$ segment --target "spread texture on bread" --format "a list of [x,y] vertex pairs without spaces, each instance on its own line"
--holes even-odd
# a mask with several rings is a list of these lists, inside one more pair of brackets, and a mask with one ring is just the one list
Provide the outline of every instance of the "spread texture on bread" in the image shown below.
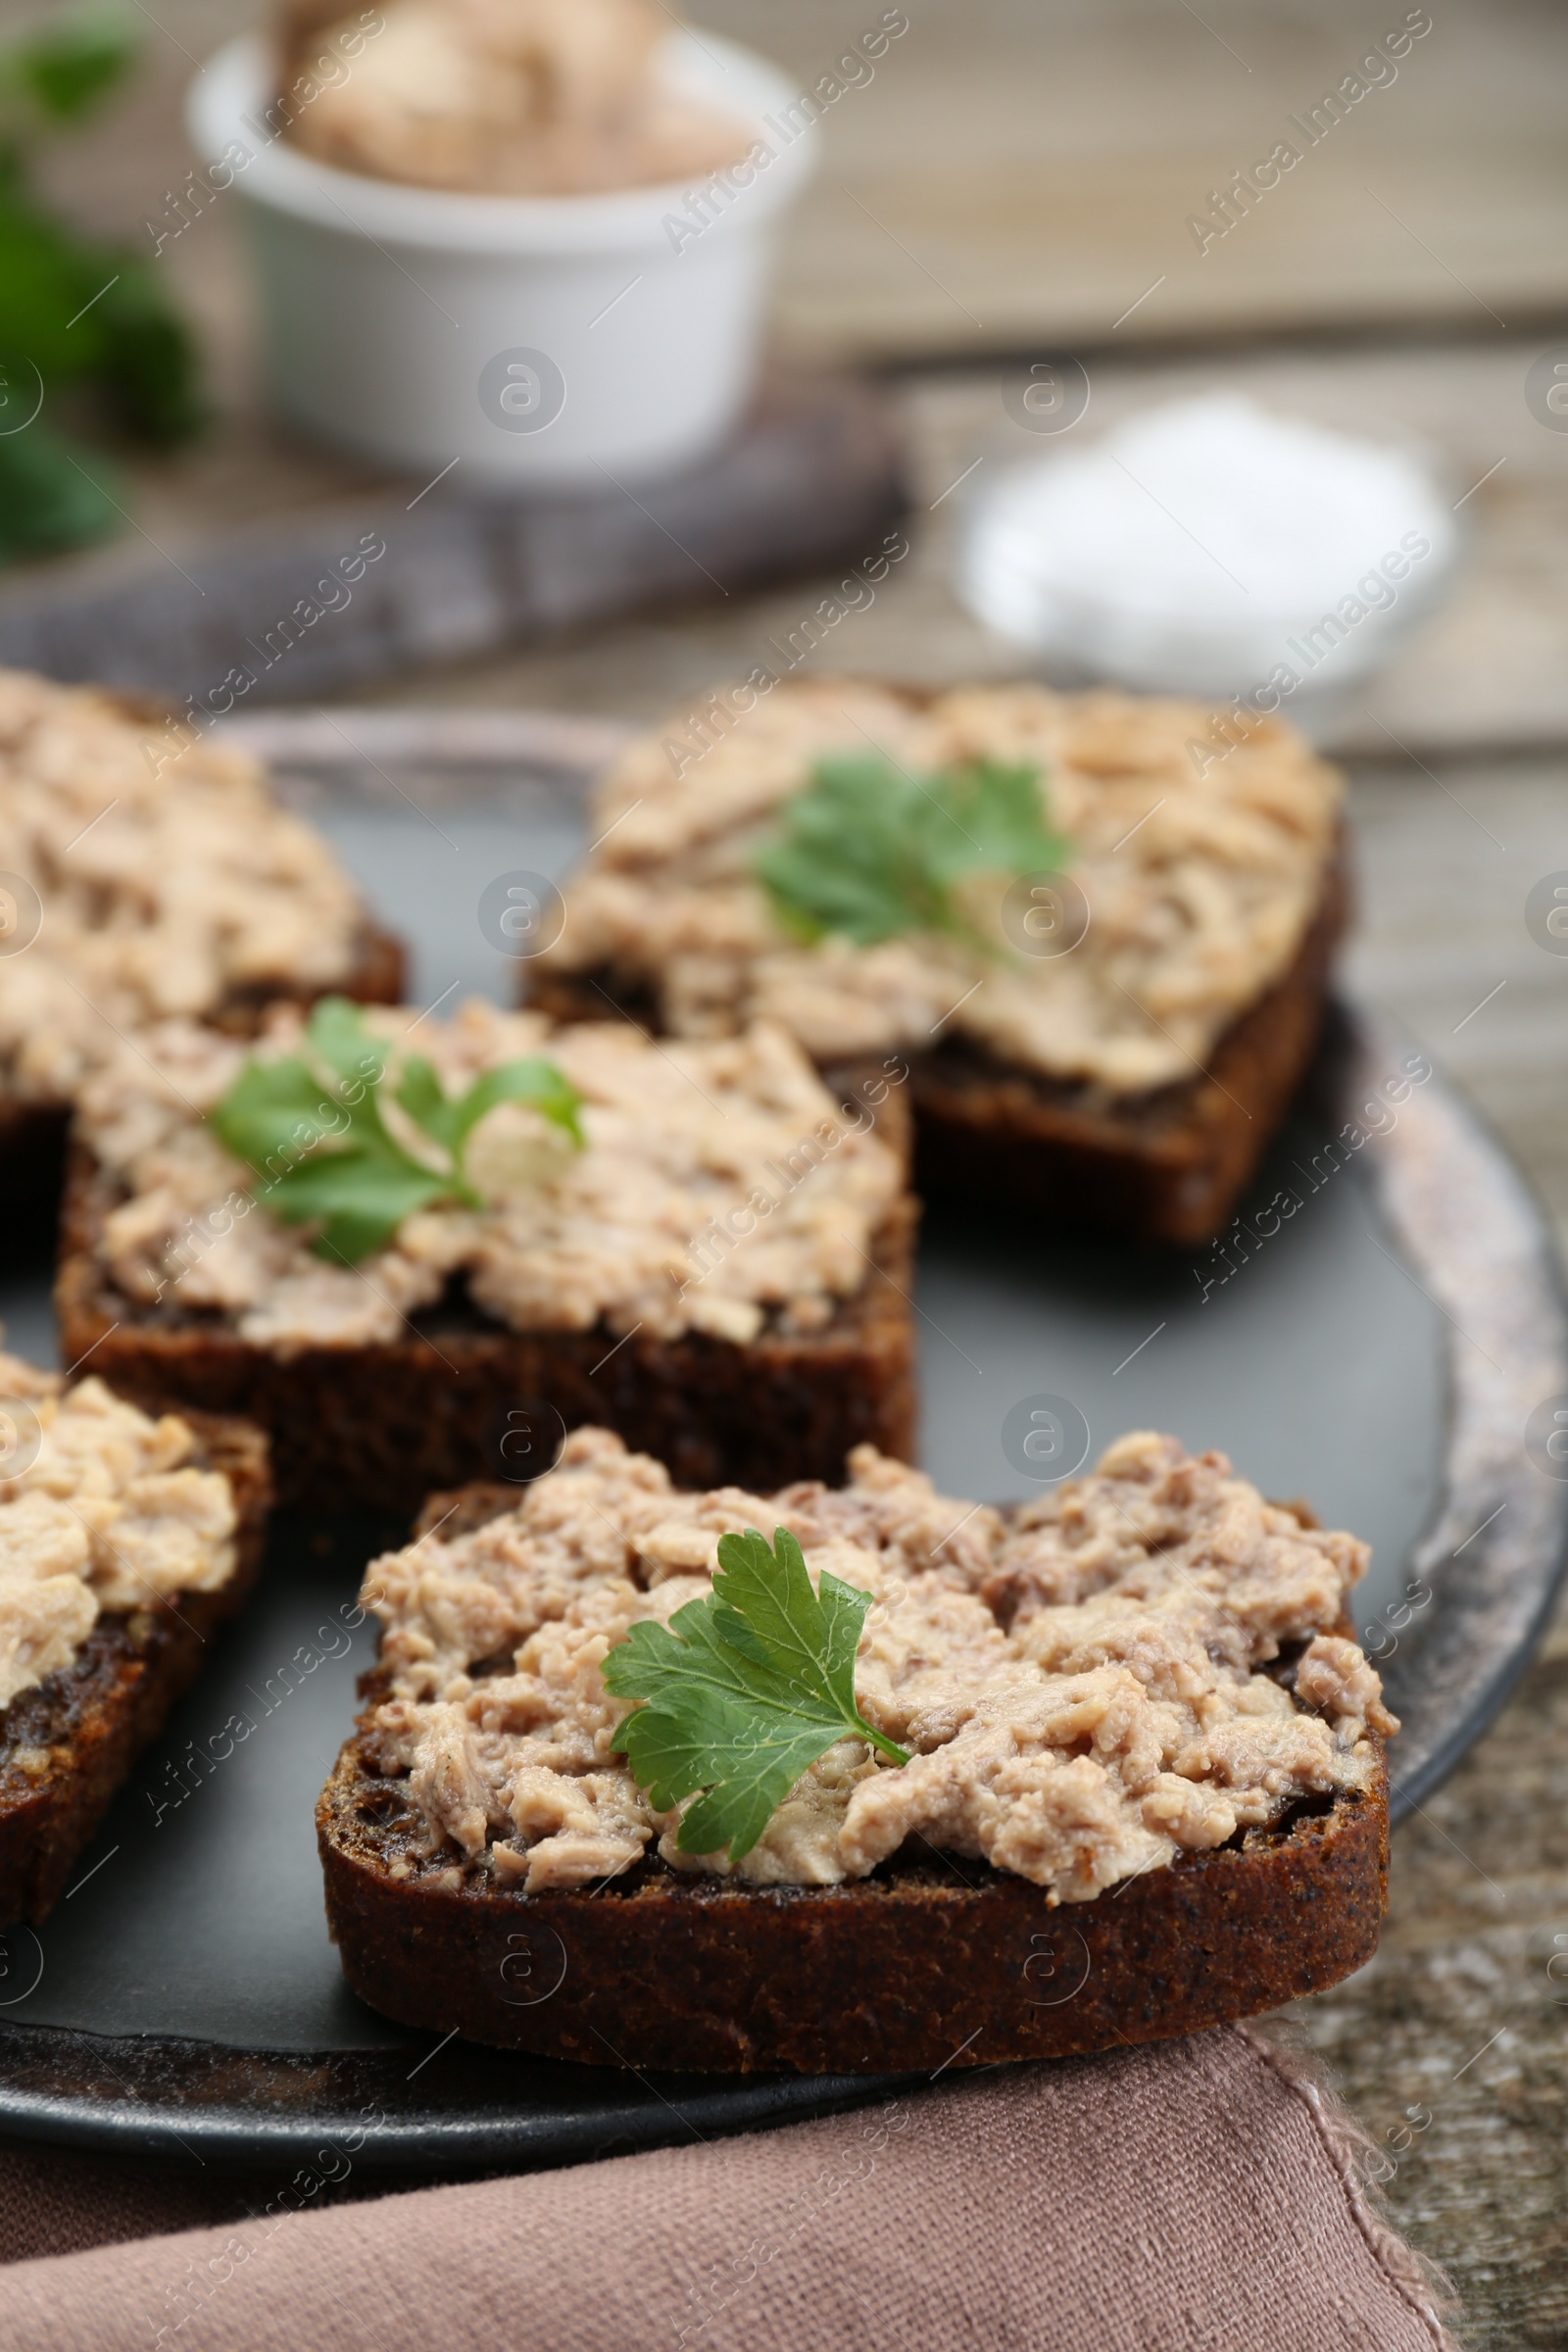
[[93,1377],[72,1386],[12,1356],[0,1355],[0,1922],[43,1919],[130,1767],[201,1668],[217,1627],[238,1608],[258,1570],[270,1494],[266,1438],[251,1424],[201,1412],[149,1417]]
[[491,1476],[522,1482],[547,1467],[567,1428],[604,1423],[700,1487],[735,1479],[761,1493],[794,1477],[837,1477],[854,1443],[905,1453],[913,1446],[912,1200],[907,1190],[907,1068],[895,1057],[825,1083],[785,1032],[760,1024],[735,1038],[662,1046],[618,1020],[563,1027],[475,1002],[447,1020],[325,1000],[308,1016],[276,1006],[253,1048],[197,1023],[164,1023],[142,1033],[87,1087],[76,1118],[56,1296],[63,1347],[142,1404],[236,1412],[270,1433],[279,1500],[305,1508],[416,1510],[432,1490]]
[[70,1666],[102,1613],[136,1611],[185,1593],[218,1592],[235,1571],[238,1513],[229,1481],[220,1471],[202,1465],[200,1442],[191,1426],[173,1414],[151,1418],[90,1377],[74,1388],[13,1356],[0,1356],[0,1417],[11,1466],[0,1471],[0,1712],[20,1694]]
[[[804,1483],[766,1499],[737,1490],[678,1493],[662,1467],[604,1431],[582,1430],[516,1506],[465,1533],[433,1531],[368,1569],[364,1599],[384,1627],[380,1664],[359,1743],[362,1764],[395,1783],[422,1837],[390,1865],[391,1877],[550,1893],[640,1872],[760,1887],[829,1887],[867,1878],[896,1857],[956,1856],[1028,1881],[1051,1903],[1084,1904],[1128,1881],[1347,1796],[1373,1797],[1381,1782],[1381,1737],[1393,1730],[1375,1671],[1340,1630],[1367,1547],[1263,1499],[1218,1453],[1189,1454],[1175,1439],[1141,1432],[1116,1442],[1092,1473],[1007,1514],[938,1496],[922,1474],[862,1447],[841,1492]],[[856,1738],[837,1740],[801,1775],[744,1856],[688,1853],[677,1841],[682,1807],[658,1810],[617,1748],[627,1705],[608,1690],[605,1664],[640,1621],[663,1624],[710,1592],[721,1537],[777,1524],[799,1541],[812,1584],[826,1575],[870,1597],[855,1665],[855,1704],[902,1763]]]
[[[416,1053],[449,1103],[493,1071],[547,1060],[573,1099],[580,1143],[527,1102],[497,1102],[466,1139],[465,1190],[416,1207],[356,1261],[320,1246],[319,1218],[285,1224],[269,1204],[286,1194],[232,1154],[206,1114],[230,1098],[247,1062],[270,1072],[299,1055],[304,1027],[297,1007],[277,1008],[254,1049],[195,1024],[167,1024],[122,1052],[83,1096],[77,1134],[124,1196],[104,1220],[98,1244],[103,1271],[132,1305],[222,1313],[246,1342],[284,1354],[314,1341],[351,1347],[394,1340],[456,1282],[484,1316],[516,1331],[640,1333],[668,1340],[696,1331],[745,1345],[767,1323],[789,1335],[818,1332],[866,1282],[872,1243],[904,1190],[904,1162],[864,1103],[843,1107],[784,1032],[760,1024],[733,1039],[662,1048],[614,1021],[557,1030],[537,1014],[508,1014],[476,999],[444,1023],[407,1009],[371,1008],[362,1018],[386,1070],[370,1080],[380,1115],[406,1158],[440,1175],[437,1156],[398,1100]],[[326,1132],[294,1156],[318,1187],[344,1160]]]
[[[780,1022],[820,1061],[956,1044],[1038,1079],[1088,1086],[1102,1101],[1136,1098],[1194,1079],[1231,1026],[1289,973],[1321,903],[1336,850],[1344,783],[1286,722],[1251,715],[1217,749],[1209,711],[1194,704],[1106,693],[1061,694],[1037,685],[966,687],[924,698],[861,681],[830,678],[727,690],[710,725],[676,717],[631,746],[601,782],[593,814],[598,846],[566,894],[568,917],[560,941],[531,969],[551,985],[602,973],[648,1004],[672,1036],[716,1036],[758,1017]],[[908,808],[924,827],[941,780],[983,765],[1034,774],[1069,884],[1066,899],[1005,908],[1006,890],[1054,858],[988,854],[960,800],[933,847],[939,864],[951,850],[974,871],[953,894],[964,920],[933,925],[914,893],[906,925],[824,921],[808,940],[766,885],[780,833],[822,762],[881,757],[890,793],[921,788]],[[833,863],[830,841],[817,830],[823,865]]]
[[107,692],[65,687],[27,673],[0,670],[0,815],[10,878],[21,882],[0,960],[0,1106],[66,1103],[127,1033],[163,1016],[222,1017],[272,993],[308,996],[374,979],[363,900],[325,840],[275,801],[258,762],[187,731],[172,751],[169,729],[135,715]]

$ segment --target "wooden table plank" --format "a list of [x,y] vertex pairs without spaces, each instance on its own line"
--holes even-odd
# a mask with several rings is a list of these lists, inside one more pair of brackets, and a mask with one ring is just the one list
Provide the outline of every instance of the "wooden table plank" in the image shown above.
[[[1411,763],[1568,743],[1568,436],[1545,430],[1525,407],[1522,379],[1539,344],[1498,335],[1480,342],[1287,348],[1222,358],[1095,363],[1085,435],[1154,402],[1219,386],[1248,392],[1272,407],[1355,432],[1418,443],[1432,452],[1468,532],[1449,599],[1378,678],[1320,722],[1336,750]],[[1002,370],[996,367],[916,371],[898,380],[912,461],[911,557],[895,566],[872,600],[828,635],[810,666],[940,681],[1015,675],[1028,664],[1017,650],[986,631],[957,604],[951,581],[968,487],[953,488],[978,459],[982,469],[1039,454],[1044,445],[1010,423],[1002,406]],[[589,709],[642,720],[730,675],[743,674],[808,615],[835,579],[826,575],[754,597],[723,600],[677,619],[656,612],[590,635],[563,636],[389,690],[410,700],[458,699]]]
[[265,522],[217,527],[183,508],[156,532],[67,563],[27,567],[0,581],[0,662],[68,679],[87,678],[194,703],[199,725],[243,704],[308,699],[442,662],[451,662],[616,614],[735,595],[762,581],[857,561],[867,548],[903,545],[903,441],[891,405],[862,377],[804,376],[776,384],[718,456],[672,480],[533,497],[468,496],[461,486],[391,485],[356,500],[313,500]]
[[[909,5],[910,30],[889,48],[870,84],[850,90],[827,111],[828,165],[788,244],[780,315],[790,336],[836,357],[1105,342],[1116,318],[1157,277],[1165,280],[1128,325],[1144,338],[1288,327],[1444,321],[1459,328],[1561,311],[1568,296],[1568,165],[1560,135],[1568,21],[1530,5],[1446,0],[1384,86],[1370,89],[1314,147],[1289,123],[1350,74],[1374,35],[1402,22],[1402,7],[1372,14],[1352,0],[1302,7],[1284,0],[1215,0],[1195,11],[1174,0],[1118,0],[1045,8],[1019,0],[965,0],[962,6]],[[705,21],[774,50],[809,87],[848,40],[878,18],[868,0],[810,0],[783,15],[766,0],[705,0]],[[1213,188],[1286,139],[1303,158],[1232,232],[1200,254],[1186,225]]]

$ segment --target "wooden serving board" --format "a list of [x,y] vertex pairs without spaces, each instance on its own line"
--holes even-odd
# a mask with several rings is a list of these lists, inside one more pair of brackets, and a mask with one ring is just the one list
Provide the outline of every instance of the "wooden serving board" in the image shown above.
[[191,702],[199,722],[262,704],[336,693],[353,684],[473,658],[582,624],[696,601],[718,603],[777,580],[858,563],[876,554],[905,508],[903,436],[888,396],[854,377],[776,376],[734,441],[709,463],[671,479],[567,494],[467,494],[460,472],[425,487],[411,481],[300,505],[279,520],[207,528],[187,505],[171,538],[128,537],[111,549],[0,578],[0,663]]

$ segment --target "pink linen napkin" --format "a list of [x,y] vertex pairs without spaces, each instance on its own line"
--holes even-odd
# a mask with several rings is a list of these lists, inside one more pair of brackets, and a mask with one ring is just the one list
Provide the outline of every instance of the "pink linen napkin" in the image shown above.
[[1436,2281],[1366,2201],[1354,2128],[1303,2070],[1242,2029],[1224,2029],[1173,2042],[959,2079],[829,2119],[547,2172],[388,2193],[361,2171],[333,2206],[278,2215],[280,2184],[28,2153],[0,2159],[0,2352],[1453,2352]]

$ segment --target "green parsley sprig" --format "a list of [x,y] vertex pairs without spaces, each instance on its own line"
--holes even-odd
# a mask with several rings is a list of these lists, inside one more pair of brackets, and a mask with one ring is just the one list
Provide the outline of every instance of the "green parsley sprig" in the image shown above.
[[377,1097],[388,1072],[389,1047],[369,1027],[356,1004],[331,996],[318,1002],[309,1016],[300,1054],[248,1061],[227,1094],[208,1115],[221,1143],[259,1175],[252,1197],[284,1224],[319,1223],[313,1246],[322,1257],[354,1263],[388,1242],[407,1215],[441,1201],[481,1207],[466,1169],[466,1144],[478,1122],[503,1102],[521,1102],[535,1108],[582,1149],[581,1098],[554,1063],[542,1058],[517,1059],[485,1072],[459,1098],[448,1098],[431,1063],[420,1055],[400,1058],[392,1098],[432,1147],[430,1159],[414,1155],[387,1127]]
[[195,431],[204,418],[194,340],[149,258],[86,237],[55,212],[34,186],[34,153],[44,141],[84,122],[130,72],[140,43],[129,12],[92,6],[59,12],[54,19],[0,44],[0,562],[77,546],[120,526],[124,493],[109,461],[74,440],[51,422],[58,393],[90,388],[118,427],[150,443],[172,445]]
[[757,852],[753,866],[782,924],[796,936],[813,941],[834,933],[863,948],[908,933],[939,932],[993,953],[966,918],[956,895],[956,886],[978,873],[1019,874],[1060,868],[1069,847],[1049,823],[1041,778],[1035,768],[981,761],[921,777],[913,776],[879,755],[826,758],[815,765],[810,785],[785,805],[781,834]]
[[871,1594],[823,1572],[813,1592],[798,1540],[779,1527],[772,1550],[758,1530],[722,1536],[711,1593],[682,1606],[665,1626],[640,1620],[603,1662],[603,1680],[611,1694],[643,1700],[618,1726],[613,1741],[655,1806],[663,1812],[702,1790],[682,1819],[676,1842],[683,1852],[707,1853],[726,1848],[733,1863],[752,1849],[794,1782],[839,1739],[858,1737],[900,1766],[908,1755],[864,1721],[856,1707],[853,1665]]

